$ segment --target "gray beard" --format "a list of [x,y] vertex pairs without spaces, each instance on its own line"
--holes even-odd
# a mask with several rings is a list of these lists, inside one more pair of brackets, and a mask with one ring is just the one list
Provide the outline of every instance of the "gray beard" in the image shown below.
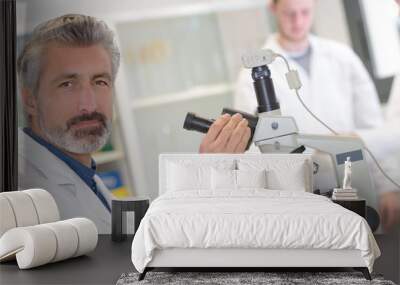
[[79,131],[66,130],[60,127],[56,127],[51,129],[46,128],[41,115],[39,117],[39,126],[43,132],[49,142],[61,149],[63,149],[71,153],[84,154],[92,153],[102,148],[106,143],[111,133],[111,120],[107,119],[105,123],[107,126],[101,126],[94,129]]

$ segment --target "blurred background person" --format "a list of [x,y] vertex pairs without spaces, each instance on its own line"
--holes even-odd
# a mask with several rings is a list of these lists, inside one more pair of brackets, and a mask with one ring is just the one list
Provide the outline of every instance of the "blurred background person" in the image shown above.
[[[337,42],[315,36],[311,33],[316,2],[315,0],[273,0],[270,4],[270,9],[276,18],[278,31],[269,37],[262,48],[270,49],[285,56],[289,61],[290,66],[298,71],[303,85],[299,92],[306,105],[323,121],[332,128],[341,133],[352,133],[359,129],[373,128],[381,126],[384,121],[375,87],[366,69],[359,58],[349,47]],[[306,112],[294,94],[293,90],[290,90],[284,76],[287,71],[283,62],[278,59],[270,67],[277,97],[280,104],[282,114],[294,117],[301,133],[328,133],[329,131]],[[243,70],[240,75],[235,92],[234,102],[235,108],[254,113],[257,107],[257,103],[251,78],[247,70]]]

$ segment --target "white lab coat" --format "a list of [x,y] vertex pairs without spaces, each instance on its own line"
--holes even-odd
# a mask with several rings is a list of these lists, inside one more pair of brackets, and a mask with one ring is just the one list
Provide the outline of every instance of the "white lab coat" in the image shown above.
[[[392,121],[388,121],[380,128],[363,131],[360,135],[366,145],[370,150],[378,161],[380,165],[386,173],[390,177],[398,184],[400,184],[400,133],[399,122]],[[382,192],[400,191],[400,188],[389,181],[381,172],[373,161],[369,158],[368,162],[370,168],[370,172],[376,187],[377,191]]]
[[[351,49],[341,44],[314,36],[310,36],[310,41],[312,52],[310,63],[310,75],[296,62],[288,57],[277,41],[277,35],[272,35],[267,41],[263,48],[268,48],[285,56],[288,60],[291,68],[298,70],[303,85],[300,91],[300,95],[307,106],[321,119],[338,132],[349,132],[381,126],[383,122],[383,117],[375,88],[365,68],[360,60]],[[287,70],[282,60],[278,58],[270,66],[271,71],[277,97],[279,101],[282,114],[294,117],[301,133],[326,134],[330,132],[306,112],[298,100],[293,90],[289,89],[285,77]],[[256,111],[257,103],[250,72],[247,68],[240,73],[234,98],[235,108],[252,113]]]
[[[387,105],[385,115],[385,122],[383,127],[376,129],[362,132],[361,136],[365,143],[373,153],[378,160],[381,166],[388,175],[400,185],[400,126],[400,75],[397,75],[394,80],[391,93]],[[400,191],[400,188],[391,183],[387,178],[386,179],[374,163],[371,166],[371,172],[375,182],[376,187],[382,192],[396,191]]]
[[[41,188],[47,190],[54,198],[59,208],[61,219],[68,219],[76,217],[85,217],[91,220],[95,223],[100,234],[107,234],[111,232],[111,215],[100,200],[80,177],[64,162],[30,137],[21,130],[18,130],[18,139],[19,186],[20,190],[32,188]],[[97,175],[95,175],[95,179],[98,189],[104,196],[109,204],[111,204],[112,195]]]

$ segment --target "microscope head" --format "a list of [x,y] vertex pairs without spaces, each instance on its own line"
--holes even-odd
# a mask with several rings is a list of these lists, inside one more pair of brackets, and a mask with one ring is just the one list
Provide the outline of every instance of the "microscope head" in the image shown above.
[[242,63],[245,68],[252,68],[252,76],[254,88],[258,104],[258,108],[257,109],[260,116],[263,113],[269,113],[271,112],[280,114],[280,106],[278,100],[277,100],[273,83],[271,76],[271,72],[267,65],[271,64],[277,56],[272,50],[267,49],[247,53],[242,56]]
[[241,56],[243,68],[244,67],[250,69],[257,67],[258,67],[271,64],[274,61],[277,56],[272,50],[268,49],[265,49],[261,50],[256,50],[247,52]]

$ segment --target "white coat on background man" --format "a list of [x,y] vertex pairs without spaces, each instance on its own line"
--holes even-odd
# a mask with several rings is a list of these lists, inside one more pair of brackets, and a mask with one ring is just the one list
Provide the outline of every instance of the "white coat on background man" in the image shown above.
[[[37,142],[21,130],[18,130],[18,156],[19,178],[19,189],[40,188],[46,189],[54,198],[57,203],[62,220],[77,217],[87,217],[95,223],[100,234],[109,234],[111,229],[111,215],[91,189],[88,186],[71,168],[46,148]],[[103,183],[99,177],[95,175],[95,179],[98,191],[100,191],[105,198],[109,206],[111,207],[112,194]]]
[[[281,54],[287,58],[292,69],[296,69],[299,73],[301,81],[303,85],[299,91],[301,97],[307,106],[321,119],[338,132],[345,133],[352,133],[364,129],[368,129],[381,126],[383,122],[383,118],[375,88],[365,68],[360,60],[350,48],[335,42],[310,35],[309,38],[311,51],[310,66],[310,74],[294,60],[292,60],[286,51],[282,48],[278,42],[276,33],[267,40],[263,48],[272,50],[277,53]],[[282,115],[294,117],[301,133],[326,134],[330,132],[317,121],[302,107],[293,90],[289,89],[285,75],[287,68],[283,61],[278,58],[269,66],[271,71],[277,97],[280,104]],[[240,74],[236,89],[234,101],[235,108],[252,113],[256,111],[257,103],[250,69],[244,69]]]

